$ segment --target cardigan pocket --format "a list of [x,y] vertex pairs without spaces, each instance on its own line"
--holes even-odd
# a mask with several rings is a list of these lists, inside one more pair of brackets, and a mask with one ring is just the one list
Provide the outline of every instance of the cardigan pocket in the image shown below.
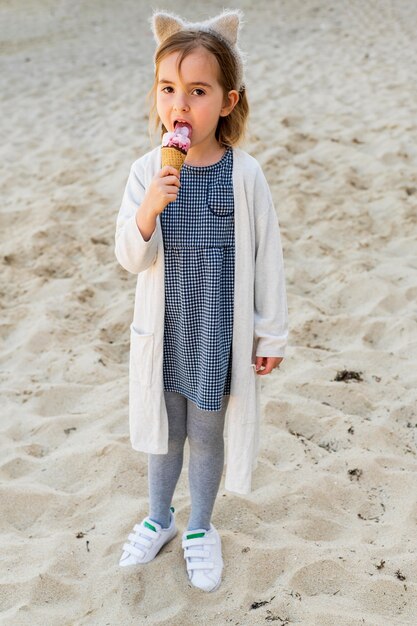
[[129,375],[131,380],[139,383],[149,388],[152,383],[153,361],[154,333],[141,333],[136,330],[132,323],[130,327],[130,354]]
[[217,217],[230,217],[234,211],[234,199],[233,186],[229,184],[220,184],[216,183],[212,185],[209,185],[207,193],[207,205],[211,213]]

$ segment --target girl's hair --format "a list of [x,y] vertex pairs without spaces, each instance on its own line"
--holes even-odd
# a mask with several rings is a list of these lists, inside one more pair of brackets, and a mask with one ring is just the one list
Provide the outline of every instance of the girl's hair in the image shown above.
[[[151,100],[149,123],[149,132],[152,144],[152,133],[156,132],[161,124],[161,141],[163,134],[167,131],[157,112],[156,103],[156,94],[160,61],[173,52],[179,52],[178,65],[178,72],[180,72],[181,65],[184,58],[199,47],[203,47],[215,57],[219,65],[218,81],[223,90],[225,98],[229,91],[236,89],[236,79],[237,73],[236,62],[228,46],[220,38],[207,32],[198,30],[183,30],[173,34],[164,40],[157,49],[154,56],[155,66],[155,72],[154,83],[150,91],[147,95],[147,100]],[[235,146],[241,143],[245,137],[249,110],[249,106],[246,94],[245,84],[239,91],[239,100],[231,112],[226,116],[220,116],[215,133],[216,140],[223,146]]]

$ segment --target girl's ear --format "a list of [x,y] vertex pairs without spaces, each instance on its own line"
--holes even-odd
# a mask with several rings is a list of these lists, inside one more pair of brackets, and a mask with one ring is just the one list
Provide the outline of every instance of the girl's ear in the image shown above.
[[173,34],[183,29],[185,25],[182,19],[176,15],[158,11],[155,11],[152,16],[151,21],[151,28],[155,39],[158,45],[162,43],[167,38]]

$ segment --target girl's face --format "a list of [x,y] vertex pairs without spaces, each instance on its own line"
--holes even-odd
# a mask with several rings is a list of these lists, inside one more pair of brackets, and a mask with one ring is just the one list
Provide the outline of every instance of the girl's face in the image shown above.
[[230,91],[226,99],[217,78],[219,69],[216,58],[204,48],[200,47],[192,52],[183,60],[181,68],[182,84],[175,65],[180,52],[173,52],[162,60],[159,65],[157,92],[157,111],[161,120],[168,131],[173,131],[175,120],[180,119],[189,123],[192,128],[191,145],[189,151],[194,154],[201,153],[208,148],[218,147],[215,137],[215,131],[218,123],[219,117],[228,115],[237,103],[239,96],[237,91]]

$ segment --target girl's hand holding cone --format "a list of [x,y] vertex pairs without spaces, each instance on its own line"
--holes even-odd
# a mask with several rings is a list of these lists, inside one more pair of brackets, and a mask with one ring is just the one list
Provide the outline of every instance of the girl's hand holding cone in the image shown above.
[[166,207],[169,203],[176,200],[180,186],[179,173],[177,169],[171,166],[166,165],[154,176],[143,200],[142,207],[145,206],[147,210],[156,215],[160,214]]
[[138,208],[136,214],[136,224],[144,240],[148,242],[156,228],[156,221],[158,214],[160,214],[170,202],[176,200],[180,183],[178,170],[170,166],[165,166],[155,175],[150,184],[142,203]]

